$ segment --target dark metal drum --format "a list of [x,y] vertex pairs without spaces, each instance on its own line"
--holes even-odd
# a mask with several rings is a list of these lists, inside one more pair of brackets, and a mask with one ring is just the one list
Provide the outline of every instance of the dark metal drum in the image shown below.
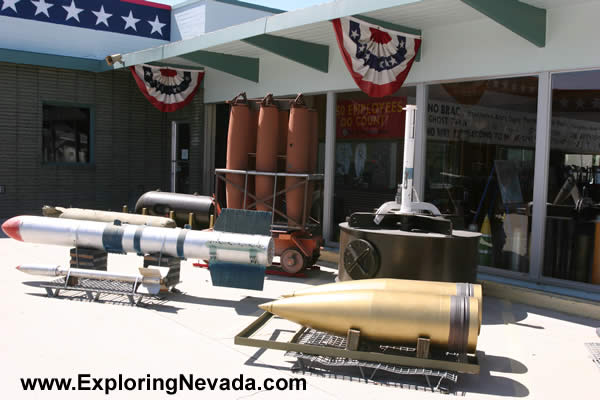
[[138,199],[135,209],[136,213],[140,213],[145,207],[150,215],[159,216],[167,216],[170,211],[174,211],[174,220],[181,226],[188,223],[189,213],[194,213],[194,226],[195,230],[209,227],[210,215],[214,213],[214,202],[212,197],[206,196],[187,194],[157,191],[150,191],[145,193]]
[[373,278],[391,278],[454,282],[476,282],[476,270],[478,258],[478,245],[481,234],[476,232],[453,230],[451,235],[432,233],[411,232],[389,229],[362,229],[349,227],[347,223],[341,223],[340,251],[339,256],[339,281]]

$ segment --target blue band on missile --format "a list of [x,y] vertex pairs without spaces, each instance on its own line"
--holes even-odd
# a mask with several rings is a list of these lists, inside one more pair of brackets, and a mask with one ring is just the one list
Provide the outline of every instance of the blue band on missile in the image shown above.
[[182,229],[177,238],[176,248],[177,250],[177,256],[182,259],[185,258],[184,253],[184,244],[185,238],[188,232],[188,230],[186,229]]
[[124,232],[124,230],[121,226],[113,225],[107,225],[103,232],[102,237],[102,241],[105,251],[113,253],[124,253],[122,244],[122,240]]
[[143,253],[141,250],[141,239],[142,233],[145,227],[146,226],[140,226],[136,229],[133,240],[133,245],[135,250],[138,255],[143,255]]

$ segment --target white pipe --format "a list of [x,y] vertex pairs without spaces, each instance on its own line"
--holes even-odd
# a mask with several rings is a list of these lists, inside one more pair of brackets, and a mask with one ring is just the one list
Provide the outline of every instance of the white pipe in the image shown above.
[[415,134],[415,120],[416,106],[412,105],[407,105],[404,109],[406,113],[405,118],[404,152],[403,163],[403,176],[402,189],[401,208],[400,212],[403,214],[412,214],[414,212],[411,206],[412,202],[413,181],[414,171],[414,156]]

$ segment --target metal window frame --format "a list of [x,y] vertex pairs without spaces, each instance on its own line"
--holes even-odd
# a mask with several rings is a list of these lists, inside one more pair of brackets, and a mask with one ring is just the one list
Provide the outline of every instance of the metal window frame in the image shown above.
[[337,93],[333,91],[327,91],[326,96],[325,153],[325,161],[323,191],[323,237],[324,241],[327,246],[335,246],[336,242],[332,240],[332,235],[334,231],[333,226],[333,202],[335,186],[335,156],[336,134],[336,109]]
[[[479,266],[477,272],[489,275],[509,278],[526,282],[544,284],[600,294],[600,285],[566,280],[543,276],[543,260],[545,241],[546,209],[551,135],[552,97],[552,78],[555,74],[588,70],[595,70],[599,68],[588,68],[584,69],[547,71],[534,73],[481,77],[448,81],[434,81],[416,84],[417,124],[417,133],[415,147],[415,187],[422,200],[424,195],[427,137],[427,105],[429,101],[429,85],[453,82],[467,82],[486,79],[506,79],[530,76],[538,76],[538,102],[536,120],[536,130],[534,172],[534,185],[532,227],[530,242],[530,265],[528,273],[498,268]],[[332,227],[335,165],[335,108],[337,92],[327,91],[325,156],[325,166],[323,230],[327,246],[336,246],[340,243],[331,240]]]
[[[95,104],[46,100],[42,99],[39,104],[40,110],[40,126],[43,131],[43,109],[45,105],[61,107],[80,108],[86,108],[90,111],[89,132],[89,138],[88,136],[89,147],[88,162],[43,161],[43,154],[41,164],[44,166],[50,166],[71,167],[86,168],[95,167],[95,150],[94,146],[95,136]],[[42,139],[41,151],[43,152],[43,137]]]
[[177,127],[178,121],[173,120],[171,121],[170,138],[171,147],[170,158],[170,191],[175,193],[176,189],[176,170],[177,164],[176,166],[177,156]]
[[552,105],[551,76],[549,72],[543,72],[538,75],[538,86],[537,111],[534,168],[534,182],[533,199],[532,226],[530,242],[530,251],[529,276],[535,280],[539,280],[543,271],[545,236],[546,214],[546,205],[548,185],[550,147],[551,121]]
[[427,135],[427,117],[429,98],[429,85],[427,84],[421,83],[416,85],[416,105],[417,107],[415,125],[416,126],[415,139],[414,166],[414,187],[420,199],[424,199],[425,189],[426,161]]
[[[539,236],[535,238],[542,244],[535,250],[541,251],[541,254],[536,254],[538,265],[536,271],[530,271],[532,277],[536,283],[551,285],[589,292],[600,293],[600,285],[589,283],[556,278],[543,275],[543,252],[545,241],[546,208],[548,184],[548,176],[550,167],[549,162],[551,146],[552,93],[552,82],[554,75],[566,73],[589,71],[600,71],[600,66],[596,68],[573,69],[549,71],[540,73],[540,83],[542,75],[546,80],[544,90],[545,90],[543,102],[544,110],[546,114],[540,115],[540,97],[538,93],[538,125],[542,117],[542,123],[547,123],[547,127],[542,131],[537,127],[536,146],[535,172],[539,171],[541,177],[538,182],[534,177],[534,198],[533,217],[536,216],[536,208],[538,208],[539,219],[543,213],[543,221],[538,221]],[[545,157],[542,166],[538,164],[537,150],[539,145],[544,146],[540,151]],[[535,193],[536,189],[541,190],[543,184],[543,193],[536,203]],[[532,240],[534,236],[532,220]]]
[[[169,186],[171,192],[176,192],[176,185],[177,163],[179,162],[177,159],[178,155],[177,151],[178,139],[178,133],[179,135],[178,126],[181,124],[188,124],[190,127],[190,147],[188,155],[188,162],[190,161],[191,155],[191,141],[192,123],[189,119],[183,118],[185,119],[179,119],[171,120],[170,137],[171,148],[170,155],[170,181]],[[189,164],[191,169],[191,162],[190,164]]]

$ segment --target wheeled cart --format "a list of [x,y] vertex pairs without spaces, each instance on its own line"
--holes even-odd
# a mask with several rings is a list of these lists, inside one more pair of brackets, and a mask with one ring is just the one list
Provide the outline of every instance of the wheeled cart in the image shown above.
[[[272,212],[271,231],[275,246],[275,255],[280,257],[281,268],[288,273],[297,273],[302,269],[313,265],[319,257],[322,239],[320,218],[311,217],[311,206],[315,197],[320,198],[323,179],[323,174],[312,174],[273,172],[263,172],[247,170],[216,169],[216,186],[215,191],[218,195],[220,182],[235,188],[243,193],[243,209],[255,209],[257,204],[261,204]],[[304,199],[300,220],[293,219],[286,213],[285,194],[298,188],[303,189]],[[274,178],[273,195],[259,200],[249,188],[255,176],[267,176]],[[244,187],[229,179],[227,175],[244,175]],[[287,187],[283,184],[286,177],[297,178],[296,183]],[[217,198],[218,202],[223,203],[222,199]],[[310,192],[313,198],[308,198]]]

